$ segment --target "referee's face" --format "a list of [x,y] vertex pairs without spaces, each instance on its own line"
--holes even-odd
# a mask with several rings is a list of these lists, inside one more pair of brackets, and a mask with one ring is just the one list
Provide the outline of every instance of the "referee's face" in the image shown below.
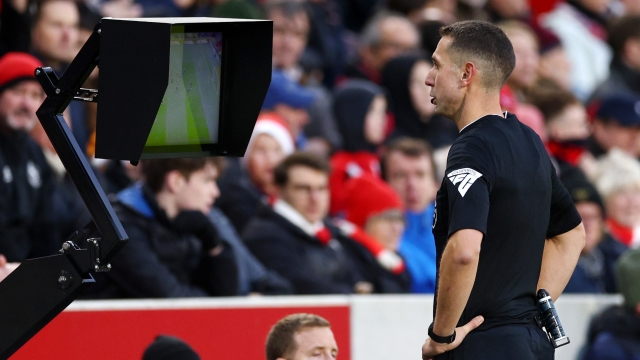
[[460,82],[461,76],[458,66],[453,62],[449,54],[448,50],[453,39],[449,36],[444,36],[439,42],[432,58],[434,65],[426,77],[425,84],[431,87],[431,102],[436,105],[435,113],[449,118],[453,119],[462,103],[462,98]]

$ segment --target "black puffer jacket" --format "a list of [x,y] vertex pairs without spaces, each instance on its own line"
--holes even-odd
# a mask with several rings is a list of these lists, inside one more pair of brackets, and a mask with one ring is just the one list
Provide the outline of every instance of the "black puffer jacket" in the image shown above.
[[381,267],[370,252],[359,244],[343,235],[340,230],[328,222],[324,222],[333,239],[325,246],[318,238],[310,236],[301,229],[277,213],[269,205],[264,205],[259,210],[256,217],[249,223],[242,236],[247,246],[252,252],[268,269],[272,269],[291,282],[297,294],[348,294],[354,292],[354,285],[360,281],[370,282],[374,287],[374,293],[391,293],[408,292],[410,279],[406,271],[396,276]]
[[86,292],[85,298],[163,298],[237,295],[238,291],[237,265],[230,246],[226,246],[222,254],[212,257],[201,250],[201,243],[195,236],[179,234],[173,230],[163,211],[159,209],[150,191],[144,191],[141,186],[135,185],[118,194],[118,201],[112,204],[116,213],[129,237],[129,241],[111,261],[112,268],[109,272],[96,274],[97,283]]

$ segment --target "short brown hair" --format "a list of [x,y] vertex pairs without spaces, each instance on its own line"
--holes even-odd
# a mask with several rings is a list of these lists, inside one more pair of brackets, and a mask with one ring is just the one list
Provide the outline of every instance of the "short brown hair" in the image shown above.
[[433,158],[433,149],[427,141],[419,139],[407,137],[401,137],[394,140],[388,144],[381,158],[381,172],[382,178],[386,181],[388,180],[387,175],[387,164],[389,155],[394,152],[399,152],[405,156],[412,158],[418,158],[424,156],[426,156],[431,164],[435,180],[435,168],[436,170],[435,162]]
[[625,43],[632,38],[640,38],[640,15],[627,15],[613,22],[609,30],[609,43],[616,57],[621,56],[624,51]]
[[567,107],[574,104],[583,104],[570,92],[565,90],[555,89],[550,89],[535,93],[532,97],[532,102],[542,113],[546,122],[549,122],[553,118],[559,115]]
[[288,181],[289,171],[293,166],[299,166],[308,167],[324,173],[328,175],[330,172],[330,166],[327,160],[320,156],[309,152],[299,152],[288,156],[274,169],[274,181],[276,185],[281,187],[286,186]]
[[183,158],[161,159],[144,160],[141,162],[142,170],[146,183],[152,191],[156,194],[160,192],[164,184],[165,178],[168,173],[175,170],[180,172],[188,180],[192,173],[204,168],[207,164],[211,164],[216,167],[219,176],[223,172],[225,165],[224,159],[219,157],[202,157],[200,158]]
[[330,323],[325,319],[317,315],[304,313],[300,313],[287,316],[277,322],[271,329],[267,337],[266,346],[266,360],[275,360],[278,358],[285,358],[296,351],[296,344],[294,340],[294,335],[302,330],[306,328],[323,327],[330,327]]
[[480,69],[487,71],[481,80],[485,88],[499,90],[504,84],[515,67],[515,54],[510,40],[502,30],[489,22],[473,20],[469,20],[455,23],[441,28],[440,33],[441,37],[448,36],[452,38],[452,42],[449,48],[449,52],[453,61],[459,65],[468,60],[478,61]]

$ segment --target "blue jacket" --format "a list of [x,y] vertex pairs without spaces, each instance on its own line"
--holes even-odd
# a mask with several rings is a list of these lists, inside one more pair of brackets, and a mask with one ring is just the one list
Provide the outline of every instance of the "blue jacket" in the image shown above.
[[407,267],[412,279],[411,288],[411,293],[434,293],[436,281],[436,255],[435,242],[432,231],[432,227],[434,208],[434,203],[432,203],[421,212],[417,213],[407,212],[405,215],[407,221],[407,225],[400,244],[399,252],[405,260]]

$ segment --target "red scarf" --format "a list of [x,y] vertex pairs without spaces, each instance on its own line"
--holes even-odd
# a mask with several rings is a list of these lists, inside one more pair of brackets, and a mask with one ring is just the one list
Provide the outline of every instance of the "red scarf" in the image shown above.
[[577,166],[580,160],[586,149],[584,147],[556,142],[554,141],[547,141],[547,148],[551,154],[555,158],[566,162],[573,166]]
[[639,236],[638,235],[634,229],[620,224],[611,218],[607,218],[605,221],[606,226],[610,233],[614,238],[622,243],[627,246],[630,246],[634,242],[634,238]]

